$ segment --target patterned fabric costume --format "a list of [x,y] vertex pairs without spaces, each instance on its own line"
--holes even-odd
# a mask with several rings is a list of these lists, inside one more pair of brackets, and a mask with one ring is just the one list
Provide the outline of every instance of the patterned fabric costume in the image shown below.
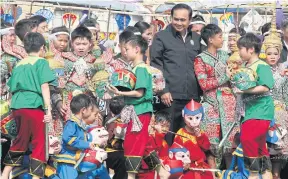
[[[63,52],[62,55],[64,59],[64,71],[65,79],[64,81],[65,87],[62,91],[62,101],[67,105],[65,106],[70,106],[70,103],[73,97],[74,96],[80,93],[89,93],[89,83],[96,72],[95,68],[94,68],[93,64],[96,60],[94,56],[88,54],[84,57],[81,57],[77,56],[72,52]],[[71,112],[69,108],[68,108],[65,119],[69,119],[71,116]]]
[[[204,100],[203,105],[205,113],[205,118],[200,127],[206,132],[211,144],[211,149],[214,154],[218,156],[218,146],[221,140],[221,136],[225,136],[231,126],[235,120],[235,115],[236,101],[229,84],[229,79],[226,75],[226,62],[228,59],[228,54],[223,51],[217,51],[217,57],[215,57],[206,51],[196,57],[194,63],[195,73],[201,87],[204,93]],[[238,131],[235,127],[224,144],[224,149],[223,153],[231,152],[233,139],[234,134]]]
[[[282,76],[281,74],[284,69],[284,65],[280,64],[275,67],[272,67],[273,79],[274,77],[275,82],[274,86],[272,90],[272,96],[274,101],[275,113],[275,122],[286,129],[287,131],[288,121],[288,115],[287,111],[288,99],[288,84],[287,86],[288,81],[286,76]],[[286,146],[288,145],[288,135],[286,134],[282,140],[284,145],[282,146],[277,146],[273,145],[272,148],[276,149],[276,151],[278,150],[279,152],[283,154],[288,155],[288,150]]]

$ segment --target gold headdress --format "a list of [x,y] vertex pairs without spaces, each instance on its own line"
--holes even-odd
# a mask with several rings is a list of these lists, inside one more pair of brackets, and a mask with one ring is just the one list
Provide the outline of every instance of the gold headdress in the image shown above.
[[[227,62],[228,66],[228,67],[232,73],[234,72],[241,67],[242,61],[240,56],[238,47],[236,45],[233,49],[233,53],[229,58]],[[240,35],[238,32],[236,35],[236,41],[238,41],[240,37]]]
[[[262,53],[265,53],[267,49],[272,47],[275,48],[281,53],[283,46],[281,39],[281,36],[277,30],[276,25],[276,7],[273,11],[273,14],[271,24],[271,28],[269,34],[269,35],[264,38],[264,41],[262,45],[262,50],[261,48]],[[266,54],[261,54],[260,58],[266,58]]]

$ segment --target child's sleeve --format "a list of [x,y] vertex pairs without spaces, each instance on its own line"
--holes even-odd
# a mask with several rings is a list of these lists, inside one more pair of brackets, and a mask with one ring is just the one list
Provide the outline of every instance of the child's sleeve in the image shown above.
[[38,65],[37,72],[39,81],[41,85],[45,83],[47,83],[51,82],[55,80],[55,75],[51,69],[50,70],[49,64],[46,59],[41,59],[37,61]]
[[135,72],[136,78],[137,78],[135,86],[135,90],[140,89],[144,89],[146,90],[150,88],[152,89],[152,78],[151,74],[149,74],[148,70],[144,67],[138,67]]
[[197,137],[196,136],[197,143],[202,150],[205,151],[209,150],[210,148],[210,142],[206,134],[205,133],[201,133],[201,136]]
[[64,128],[63,133],[63,143],[64,145],[68,145],[75,148],[79,149],[84,150],[89,148],[89,143],[88,141],[79,139],[79,137],[77,131],[78,126],[77,124],[73,122],[67,121],[67,122]]
[[268,65],[264,65],[260,64],[261,65],[258,65],[257,69],[256,73],[257,71],[258,81],[257,79],[258,85],[259,86],[265,86],[269,88],[270,89],[272,89],[274,85],[274,80],[273,75],[271,69],[272,68]]

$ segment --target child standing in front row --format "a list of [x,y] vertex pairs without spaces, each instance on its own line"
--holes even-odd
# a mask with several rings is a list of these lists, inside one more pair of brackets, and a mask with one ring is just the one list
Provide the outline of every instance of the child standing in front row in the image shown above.
[[[6,167],[5,167],[1,178],[8,179],[13,167],[20,166],[23,164],[24,155],[28,147],[30,140],[32,145],[32,153],[30,156],[30,163],[29,170],[34,179],[42,178],[44,175],[45,164],[47,160],[45,156],[47,151],[45,151],[45,122],[50,122],[52,117],[51,116],[50,93],[48,84],[55,79],[52,71],[50,70],[48,62],[43,58],[44,54],[44,47],[45,41],[42,35],[38,33],[28,33],[24,39],[24,47],[29,56],[21,60],[12,71],[12,75],[8,83],[12,97],[11,106],[12,112],[17,124],[18,135],[13,141],[9,151],[4,160]],[[47,111],[45,116],[44,111]]]
[[272,97],[269,91],[273,88],[274,82],[273,75],[270,66],[266,63],[258,58],[261,48],[261,41],[258,37],[251,33],[247,33],[245,36],[241,37],[237,43],[239,49],[239,53],[243,61],[246,62],[246,67],[252,69],[257,75],[257,86],[244,91],[235,90],[238,93],[243,93],[243,101],[245,105],[245,115],[244,120],[241,121],[241,134],[240,139],[243,147],[244,161],[246,166],[250,171],[249,179],[258,179],[258,171],[262,174],[263,179],[272,179],[271,170],[271,163],[266,143],[266,135],[271,121],[274,117],[274,106]]
[[[125,31],[120,34],[120,39],[123,35],[127,37],[125,41],[126,58],[130,62],[132,62],[133,68],[133,72],[137,79],[134,90],[127,92],[120,91],[116,88],[112,86],[109,86],[108,89],[115,94],[125,97],[125,103],[129,105],[133,105],[136,113],[138,117],[142,124],[142,129],[138,132],[133,132],[132,122],[128,123],[127,131],[124,142],[124,153],[126,160],[126,169],[128,173],[128,179],[135,179],[136,175],[139,171],[139,169],[149,137],[148,132],[148,128],[153,110],[152,102],[153,98],[152,83],[152,76],[149,67],[145,64],[143,60],[143,56],[147,50],[148,46],[147,42],[142,38],[141,34],[137,35],[129,31]],[[163,171],[161,174],[165,173]]]

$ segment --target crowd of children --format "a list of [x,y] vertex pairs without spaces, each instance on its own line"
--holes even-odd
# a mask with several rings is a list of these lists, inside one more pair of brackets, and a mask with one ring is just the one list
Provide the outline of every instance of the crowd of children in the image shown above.
[[[54,28],[49,35],[46,19],[41,16],[34,16],[29,19],[20,20],[14,27],[3,22],[1,26],[1,103],[9,105],[10,110],[1,113],[1,127],[3,136],[11,138],[11,147],[8,143],[9,151],[3,150],[3,160],[4,167],[1,178],[45,178],[56,179],[91,178],[110,179],[109,169],[114,170],[114,179],[156,179],[203,179],[243,177],[257,178],[261,175],[263,179],[280,178],[281,169],[285,167],[288,141],[287,132],[287,105],[288,101],[287,66],[278,62],[282,48],[281,38],[276,28],[275,19],[272,19],[270,32],[264,39],[263,44],[257,36],[251,33],[246,33],[241,29],[235,28],[230,31],[228,44],[231,53],[220,50],[223,46],[223,34],[221,28],[214,24],[202,25],[196,28],[207,47],[194,59],[195,74],[204,95],[200,103],[192,100],[182,109],[182,115],[185,126],[176,131],[170,131],[172,120],[169,113],[153,111],[153,104],[157,105],[157,93],[163,90],[163,74],[150,66],[149,49],[153,36],[151,26],[145,22],[139,22],[133,27],[128,27],[119,36],[119,45],[120,53],[114,56],[113,51],[98,43],[98,24],[92,20],[87,20],[71,32],[64,26]],[[166,133],[175,134],[174,142],[170,147],[165,140]],[[15,44],[16,34],[23,43],[24,47]],[[265,59],[258,58],[262,48],[266,55]],[[12,135],[12,125],[13,121],[16,126],[16,135]],[[223,172],[217,168],[222,163]],[[234,170],[234,165],[238,165],[238,172]],[[194,24],[202,19],[198,17]],[[103,130],[109,132],[109,138]]]

